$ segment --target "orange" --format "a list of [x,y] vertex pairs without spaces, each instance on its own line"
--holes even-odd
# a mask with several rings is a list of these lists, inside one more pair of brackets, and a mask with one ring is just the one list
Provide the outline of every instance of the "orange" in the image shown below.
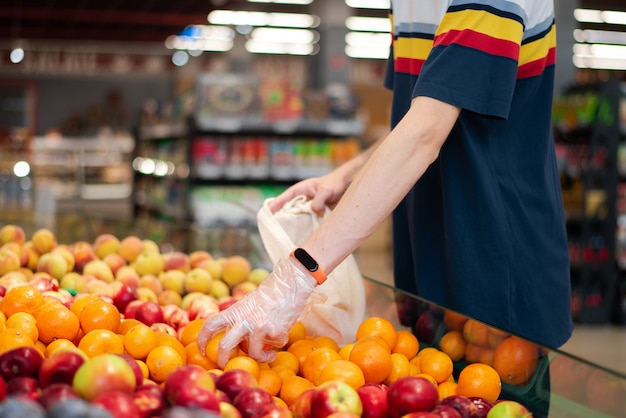
[[354,345],[354,343],[349,343],[347,344],[346,344],[340,348],[339,353],[342,359],[347,360],[349,359],[349,356],[352,349]]
[[438,348],[432,347],[425,347],[418,352],[417,356],[421,356],[432,353],[440,351]]
[[225,371],[233,369],[241,369],[245,370],[255,377],[257,380],[259,375],[260,370],[260,366],[256,360],[246,355],[239,355],[241,356],[236,356],[228,360],[223,369]]
[[6,316],[8,318],[12,315],[18,312],[26,312],[34,315],[35,313],[44,302],[44,298],[39,291],[31,286],[25,285],[10,289],[0,301],[0,309]]
[[224,331],[220,331],[213,336],[207,343],[205,349],[205,353],[208,358],[213,362],[217,364],[219,345],[219,343],[226,333]]
[[447,354],[452,360],[454,362],[462,360],[465,354],[465,350],[466,342],[461,332],[454,330],[445,333],[441,338],[439,344],[439,349],[443,352]]
[[119,326],[117,330],[117,333],[121,335],[125,335],[128,330],[130,329],[134,326],[140,324],[142,324],[142,322],[133,318],[122,318],[120,322]]
[[291,376],[287,376],[282,382],[278,397],[285,402],[287,406],[291,406],[296,400],[300,395],[300,394],[309,389],[313,389],[315,387],[313,383],[303,377],[296,375]]
[[424,356],[417,355],[416,356],[409,360],[409,374],[413,376],[421,373],[421,369],[420,365],[422,357]]
[[457,383],[453,381],[445,381],[439,384],[438,384],[437,388],[439,396],[439,400],[441,400],[449,396],[457,395],[458,393],[457,387]]
[[319,343],[312,339],[305,339],[307,338],[295,341],[287,348],[287,351],[295,355],[298,360],[299,364],[299,368],[301,371],[305,359],[310,353],[320,347]]
[[297,321],[292,327],[288,333],[288,341],[285,347],[289,347],[296,341],[304,339],[307,335],[307,332],[305,326],[301,321]]
[[183,345],[186,346],[192,342],[197,340],[198,334],[202,327],[205,321],[204,319],[194,319],[185,325],[180,336],[180,340]]
[[271,367],[271,370],[275,371],[280,377],[283,382],[287,376],[291,376],[296,375],[296,371],[295,373],[291,368],[287,367],[289,366],[281,365],[280,364],[275,366]]
[[305,359],[302,366],[301,375],[312,382],[315,382],[323,367],[331,361],[341,359],[339,353],[328,347],[321,347],[311,352]]
[[381,317],[369,317],[361,322],[357,329],[356,338],[357,341],[366,336],[376,336],[381,338],[386,341],[390,348],[395,346],[397,335],[395,327],[391,321]]
[[31,314],[26,312],[17,312],[7,319],[5,324],[5,328],[12,328],[21,331],[27,335],[35,342],[39,339],[39,331],[37,325],[37,321],[35,317]]
[[493,361],[495,353],[496,352],[492,349],[488,348],[482,348],[479,356],[478,363],[487,364],[485,365],[493,366]]
[[78,294],[74,299],[70,307],[70,311],[71,309],[79,318],[81,312],[84,307],[90,304],[103,302],[104,300],[99,296],[91,294]]
[[285,366],[292,370],[296,375],[299,371],[300,367],[298,358],[292,353],[288,351],[278,351],[274,360],[269,363],[270,369],[280,365]]
[[149,371],[149,378],[158,383],[164,382],[167,376],[177,368],[183,365],[184,363],[180,355],[177,350],[170,346],[158,346],[153,349],[150,352],[147,356],[145,362]]
[[495,349],[504,339],[508,338],[511,334],[505,331],[500,330],[489,326],[488,330],[488,334],[487,338],[488,344],[490,348]]
[[520,385],[528,382],[532,376],[536,368],[539,357],[539,349],[537,345],[517,337],[511,336],[504,340],[495,348],[493,358],[493,368],[496,370],[503,382],[513,385]]
[[314,338],[314,342],[315,341],[322,347],[326,347],[331,349],[336,352],[340,351],[339,350],[339,346],[337,342],[331,338],[327,336],[319,336]]
[[379,383],[384,381],[391,372],[392,364],[391,355],[390,351],[381,344],[372,339],[370,340],[362,340],[355,343],[350,353],[349,360],[353,362],[360,367],[363,372],[366,383]]
[[8,351],[14,348],[25,346],[35,346],[35,342],[25,333],[18,329],[11,328],[7,328],[0,332],[0,354]]
[[194,341],[185,346],[186,356],[186,364],[193,364],[198,365],[202,367],[207,370],[218,368],[218,364],[212,361],[205,355],[201,351],[198,345],[197,341]]
[[467,366],[460,372],[457,384],[457,393],[462,396],[469,397],[481,397],[493,402],[497,400],[501,391],[501,379],[496,370],[490,366],[478,363],[474,363]]
[[409,360],[404,354],[400,353],[392,353],[391,356],[392,366],[391,370],[389,374],[383,383],[389,385],[391,384],[400,378],[405,377],[410,375],[410,365]]
[[488,337],[489,327],[483,323],[473,319],[468,319],[465,323],[462,331],[464,339],[469,343],[477,345],[481,347],[489,347]]
[[83,307],[78,315],[80,322],[81,329],[86,333],[98,329],[105,329],[113,332],[117,332],[121,320],[121,316],[117,308],[112,304],[102,300],[98,303],[91,303]]
[[65,339],[59,338],[46,345],[44,356],[47,358],[54,354],[55,352],[60,351],[68,351],[66,350],[82,352],[72,341]]
[[352,387],[356,389],[365,384],[365,377],[363,372],[359,366],[348,360],[341,359],[332,361],[325,365],[318,376],[315,385],[318,386],[326,382],[333,380],[341,380],[347,383]]
[[431,382],[436,388],[438,387],[438,383],[437,382],[431,375],[424,373],[419,373],[413,376],[420,377],[421,377]]
[[78,348],[84,352],[88,357],[92,358],[98,355],[106,353],[123,354],[124,352],[124,346],[122,338],[110,330],[100,329],[96,329],[85,334],[78,343]]
[[435,379],[438,384],[446,380],[452,375],[453,369],[453,363],[450,357],[445,353],[441,351],[425,354],[420,361],[420,371],[431,376]]
[[179,340],[175,337],[163,331],[154,331],[154,335],[156,336],[157,340],[157,346],[168,346],[175,349],[178,353],[184,363],[186,363],[186,352],[185,348]]
[[455,312],[448,310],[444,310],[444,316],[443,321],[448,331],[457,331],[462,332],[466,321],[468,320],[468,317]]
[[80,325],[78,317],[68,308],[61,304],[57,304],[42,310],[37,317],[36,323],[39,334],[39,338],[43,343],[48,344],[57,339],[66,339],[71,341],[76,338],[80,329]]
[[148,326],[142,323],[140,323],[129,329],[123,336],[123,341],[126,352],[134,358],[141,360],[145,359],[150,351],[157,346],[157,338],[154,331]]
[[263,369],[265,370],[260,370],[258,378],[258,387],[262,389],[267,392],[273,396],[277,396],[279,394],[282,384],[282,380],[278,372],[274,370],[268,369]]
[[0,312],[0,331],[5,329],[6,327],[7,316],[1,311]]
[[149,379],[149,371],[147,366],[145,362],[141,360],[135,360],[137,364],[138,364],[140,368],[145,382],[145,380]]
[[396,334],[396,342],[392,349],[392,353],[400,353],[405,355],[409,359],[413,358],[417,354],[419,350],[419,342],[417,338],[411,331],[405,330],[399,330]]
[[480,361],[481,355],[484,348],[472,343],[467,342],[465,346],[465,351],[464,358],[466,362],[471,363],[475,363]]

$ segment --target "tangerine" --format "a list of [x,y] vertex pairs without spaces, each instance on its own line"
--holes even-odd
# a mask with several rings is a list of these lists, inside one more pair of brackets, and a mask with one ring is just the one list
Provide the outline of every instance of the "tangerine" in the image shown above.
[[205,321],[206,320],[198,318],[191,321],[183,327],[182,331],[179,338],[181,343],[185,346],[189,345],[192,342],[196,341],[199,333]]
[[312,382],[315,382],[323,367],[331,361],[341,359],[339,353],[328,347],[321,347],[311,352],[305,359],[302,366],[301,375]]
[[340,351],[339,350],[339,346],[337,342],[333,339],[327,336],[319,336],[314,338],[314,342],[315,341],[322,347],[326,347],[331,349],[336,352]]
[[83,308],[88,305],[94,303],[99,303],[104,301],[100,296],[92,294],[87,294],[83,293],[78,295],[74,298],[70,308],[79,318],[80,314]]
[[326,382],[334,380],[342,380],[355,389],[357,389],[365,384],[365,377],[362,369],[356,364],[348,360],[338,359],[340,360],[334,360],[326,364],[320,372],[315,382],[315,386],[319,386]]
[[469,397],[481,397],[490,401],[495,402],[501,394],[501,379],[498,373],[493,367],[479,363],[473,363],[462,369],[459,375],[457,385],[457,393],[462,396]]
[[489,347],[488,336],[489,331],[489,327],[483,323],[476,320],[470,318],[465,322],[462,333],[465,340],[469,343],[477,345],[481,347]]
[[185,346],[186,354],[186,364],[193,364],[198,365],[202,367],[207,370],[213,369],[218,367],[217,363],[210,360],[207,356],[203,354],[198,345],[197,341],[194,341]]
[[342,359],[347,360],[349,359],[349,356],[352,349],[354,345],[354,343],[349,343],[347,344],[346,344],[340,348],[339,353]]
[[435,379],[438,384],[446,380],[452,375],[453,369],[453,363],[450,357],[442,351],[438,351],[436,352],[428,353],[423,356],[420,362],[420,368],[421,372],[430,375]]
[[120,354],[124,354],[124,346],[122,338],[110,330],[102,329],[95,329],[85,334],[80,340],[77,347],[84,352],[90,359],[98,355],[107,353]]
[[145,361],[149,371],[149,378],[158,383],[164,382],[167,377],[177,368],[183,365],[184,362],[177,350],[170,346],[162,345],[164,346],[158,346],[151,350],[148,354]]
[[100,329],[104,329],[109,330],[115,333],[118,329],[121,321],[121,316],[116,306],[103,300],[96,303],[90,303],[83,307],[78,315],[82,331],[88,333],[93,330]]
[[468,320],[468,317],[455,312],[448,310],[444,310],[444,316],[443,321],[448,331],[457,331],[462,332],[466,321]]
[[207,343],[205,349],[205,353],[208,358],[213,362],[217,364],[218,355],[219,349],[219,344],[222,338],[224,337],[225,333],[224,331],[220,331],[213,336],[211,338]]
[[39,338],[44,344],[48,344],[57,339],[66,339],[71,341],[76,338],[80,329],[80,325],[78,317],[68,308],[61,304],[57,304],[42,310],[38,315],[36,321],[36,326],[38,330]]
[[16,312],[7,319],[5,324],[5,328],[11,328],[15,329],[20,330],[27,335],[35,342],[39,339],[39,330],[37,326],[37,321],[35,317],[31,314],[26,312]]
[[35,343],[26,333],[21,330],[13,328],[7,328],[0,332],[0,354],[8,351],[14,348],[25,346],[29,346],[34,347]]
[[175,337],[164,331],[153,331],[157,339],[157,346],[168,346],[175,349],[178,353],[182,359],[183,363],[186,363],[186,352],[185,348],[179,340]]
[[366,383],[381,383],[389,376],[392,367],[391,352],[382,344],[373,339],[367,339],[363,340],[358,340],[354,345],[349,356],[349,360],[359,366],[363,372]]
[[439,349],[443,352],[447,354],[452,360],[454,362],[462,360],[465,354],[466,341],[460,331],[453,330],[447,332],[440,338],[439,345]]
[[392,384],[394,382],[400,378],[410,375],[410,365],[409,360],[404,354],[400,353],[392,353],[391,355],[392,367],[390,372],[386,379],[382,382],[388,385]]
[[273,396],[277,396],[279,394],[282,384],[282,380],[278,372],[274,370],[270,369],[264,369],[259,371],[259,375],[257,381],[259,387]]
[[524,384],[530,380],[536,368],[539,358],[539,350],[538,346],[528,341],[515,336],[511,336],[504,340],[495,348],[493,356],[493,368],[496,370],[503,382],[513,385],[519,385]]
[[452,380],[448,381],[445,381],[439,384],[438,384],[437,388],[439,396],[439,400],[442,400],[447,397],[450,396],[458,395],[457,384],[457,383]]
[[307,331],[305,326],[303,322],[297,321],[288,332],[288,341],[285,347],[287,348],[291,345],[296,341],[304,339],[307,335]]
[[278,397],[284,401],[288,405],[286,406],[291,406],[301,394],[305,391],[310,389],[314,389],[315,385],[311,382],[303,377],[296,375],[287,376],[283,379],[280,391]]
[[274,360],[269,363],[270,369],[280,365],[287,367],[292,370],[295,374],[299,373],[300,366],[299,361],[295,354],[288,351],[278,351]]
[[396,334],[396,342],[392,349],[392,353],[400,353],[405,355],[409,359],[413,358],[418,353],[419,349],[419,342],[417,338],[411,331],[405,330],[398,330]]
[[11,288],[0,301],[0,309],[6,316],[8,319],[12,315],[18,312],[26,312],[34,315],[39,308],[44,304],[44,298],[38,290],[28,285]]
[[260,366],[256,360],[246,355],[240,355],[232,358],[228,360],[223,369],[225,372],[232,369],[242,369],[250,373],[257,380],[259,375],[260,370]]
[[128,330],[123,336],[123,340],[125,351],[134,358],[141,360],[145,359],[150,351],[157,346],[157,338],[154,331],[148,326],[142,323],[139,323]]
[[319,343],[312,339],[306,339],[297,340],[292,343],[287,349],[287,351],[293,354],[298,359],[299,365],[299,370],[302,370],[303,364],[306,357],[312,352],[317,349],[321,347]]
[[397,332],[392,322],[382,317],[369,317],[362,321],[357,329],[356,338],[357,341],[366,336],[376,336],[385,340],[389,347],[394,347],[397,339]]

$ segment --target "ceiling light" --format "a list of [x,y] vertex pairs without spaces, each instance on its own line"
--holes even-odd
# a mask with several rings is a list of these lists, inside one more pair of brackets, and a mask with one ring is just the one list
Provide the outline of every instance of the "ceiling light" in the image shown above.
[[590,9],[574,9],[574,17],[578,22],[593,23],[602,23],[622,25],[626,25],[626,12],[618,11],[605,11]]
[[617,44],[626,44],[626,33],[622,32],[613,31],[591,30],[587,29],[585,30],[577,29],[573,31],[574,38],[577,42],[594,43]]
[[390,9],[390,0],[345,0],[346,5],[353,8],[374,9]]
[[349,30],[357,31],[380,32],[384,32],[389,33],[391,29],[390,25],[390,21],[388,18],[368,17],[362,17],[352,16],[347,18],[345,22],[346,26]]
[[185,51],[179,50],[172,55],[172,61],[174,65],[178,66],[182,66],[186,65],[189,59],[189,56]]
[[208,18],[209,23],[217,25],[239,25],[262,26],[288,27],[305,28],[311,28],[319,25],[319,17],[310,14],[288,13],[274,13],[246,11],[224,10],[215,10],[209,13]]
[[319,39],[317,32],[305,29],[295,29],[273,28],[255,28],[251,34],[251,39],[263,42],[280,42],[300,44],[309,44],[316,43]]
[[251,39],[246,42],[245,47],[248,52],[252,53],[298,55],[312,55],[318,52],[318,46],[310,43],[302,44],[283,42],[265,42]]
[[346,36],[346,44],[345,51],[347,56],[354,58],[388,59],[389,55],[390,42],[389,35],[390,34],[378,33],[349,32]]
[[10,53],[10,58],[11,62],[15,64],[19,63],[24,59],[25,55],[24,49],[19,47],[18,48],[14,48]]
[[269,3],[284,4],[305,5],[311,4],[314,0],[248,0],[248,2],[255,3]]

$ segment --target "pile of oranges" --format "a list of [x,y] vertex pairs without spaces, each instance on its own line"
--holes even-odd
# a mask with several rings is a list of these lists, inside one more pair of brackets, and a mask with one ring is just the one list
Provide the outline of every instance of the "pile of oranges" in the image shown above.
[[528,341],[452,311],[446,310],[444,314],[444,323],[446,331],[439,341],[438,348],[449,355],[453,361],[464,361],[468,363],[479,363],[491,366],[495,369],[503,382],[512,385],[522,386],[528,383],[534,374],[542,353],[540,347]]

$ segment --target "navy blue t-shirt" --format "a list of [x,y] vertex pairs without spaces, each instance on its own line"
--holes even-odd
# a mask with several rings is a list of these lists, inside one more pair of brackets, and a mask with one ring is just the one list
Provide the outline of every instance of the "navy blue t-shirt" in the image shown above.
[[562,345],[571,335],[569,258],[561,191],[552,134],[551,119],[555,56],[555,31],[553,6],[551,1],[485,1],[441,0],[433,2],[394,0],[392,17],[394,35],[386,86],[394,90],[392,125],[397,124],[416,95],[432,97],[462,108],[460,116],[438,157],[393,213],[395,286],[441,305],[552,348]]

